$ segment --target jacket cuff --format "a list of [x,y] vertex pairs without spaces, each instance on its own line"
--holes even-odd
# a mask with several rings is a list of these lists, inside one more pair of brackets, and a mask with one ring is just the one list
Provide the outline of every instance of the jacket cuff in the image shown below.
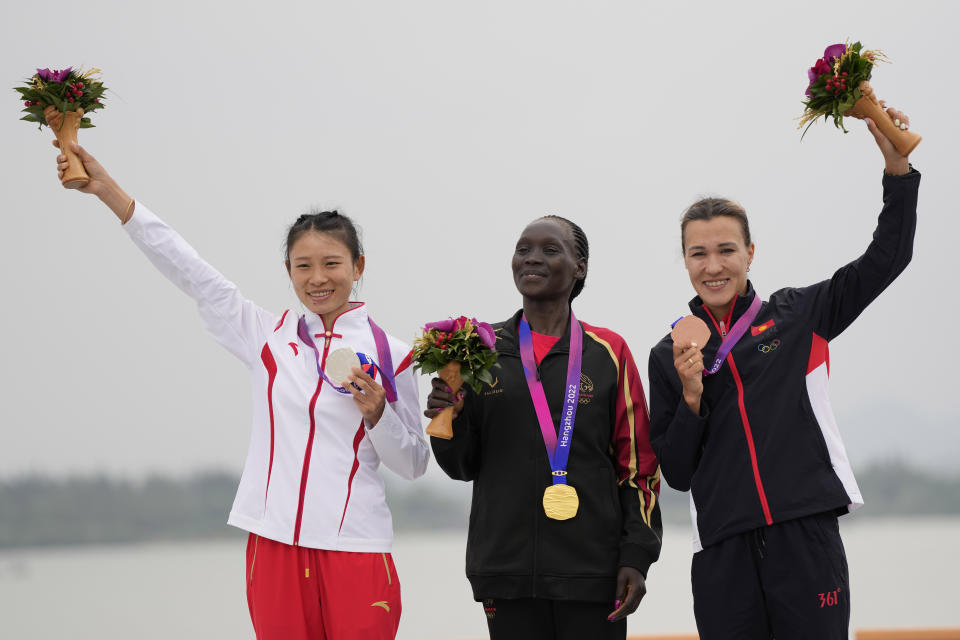
[[158,221],[158,217],[154,214],[141,203],[135,200],[134,209],[130,217],[127,222],[123,223],[122,227],[130,236],[138,238],[143,238],[145,232],[145,228],[151,224]]
[[649,567],[657,558],[641,545],[634,543],[627,543],[621,544],[618,567],[631,567],[636,569],[646,578]]
[[699,414],[695,414],[686,403],[681,394],[677,411],[675,415],[679,418],[681,422],[689,424],[694,423],[701,429],[708,419],[710,414],[708,405],[701,395]]
[[915,169],[913,165],[909,163],[909,169],[906,174],[896,175],[886,173],[886,171],[883,172],[883,182],[892,181],[901,181],[909,179],[919,179],[920,175],[921,175],[919,171]]

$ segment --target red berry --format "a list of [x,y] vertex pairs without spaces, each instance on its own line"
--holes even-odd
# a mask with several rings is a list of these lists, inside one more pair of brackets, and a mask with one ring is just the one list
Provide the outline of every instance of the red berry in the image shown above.
[[846,72],[842,72],[841,75],[845,77],[849,76],[848,75],[848,73]]
[[69,97],[68,100],[68,102],[74,102],[74,98],[73,97]]
[[85,86],[84,85],[83,83],[77,83],[77,85],[76,86],[81,89]]

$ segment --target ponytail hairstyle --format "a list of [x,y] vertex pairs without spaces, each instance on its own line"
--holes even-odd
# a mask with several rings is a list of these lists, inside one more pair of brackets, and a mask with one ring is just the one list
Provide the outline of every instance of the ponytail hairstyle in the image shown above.
[[690,206],[683,214],[681,220],[681,243],[682,253],[685,253],[685,239],[684,235],[687,224],[692,221],[699,220],[710,220],[717,217],[724,216],[734,218],[740,223],[744,240],[745,246],[749,247],[751,243],[751,238],[747,216],[745,209],[736,202],[723,198],[703,198]]
[[290,272],[290,264],[289,253],[292,246],[303,234],[312,231],[329,234],[341,241],[349,249],[354,265],[363,253],[363,250],[358,229],[349,217],[341,214],[337,211],[314,211],[301,215],[288,229],[284,250],[286,267]]
[[[555,221],[564,225],[570,230],[572,237],[577,259],[582,259],[587,262],[589,258],[589,247],[588,240],[585,233],[579,225],[563,217],[550,214],[540,218],[542,219]],[[586,273],[586,266],[584,278],[576,280],[572,291],[568,302],[572,302],[582,291],[585,285]]]

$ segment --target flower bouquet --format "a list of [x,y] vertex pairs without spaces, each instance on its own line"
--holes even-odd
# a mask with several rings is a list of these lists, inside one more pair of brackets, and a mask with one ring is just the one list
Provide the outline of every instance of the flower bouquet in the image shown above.
[[71,143],[77,142],[77,130],[94,126],[85,115],[103,107],[101,99],[106,89],[98,77],[100,69],[84,71],[69,67],[61,70],[40,69],[21,86],[13,88],[21,94],[24,105],[22,120],[39,123],[39,129],[45,124],[51,127],[60,143],[61,151],[67,156],[70,166],[62,178],[63,187],[74,188],[84,186],[89,180],[81,161],[71,150]]
[[804,128],[804,135],[815,120],[822,116],[826,119],[832,117],[836,127],[848,132],[843,125],[843,116],[851,116],[859,118],[869,117],[891,141],[902,155],[907,156],[921,141],[921,136],[905,129],[907,125],[890,121],[869,83],[875,62],[889,61],[881,51],[863,49],[860,41],[852,44],[835,44],[827,47],[822,58],[818,59],[808,71],[809,84],[806,90],[805,110],[799,119],[798,128]]
[[[455,394],[459,392],[464,383],[468,384],[475,392],[479,393],[483,383],[492,384],[491,368],[496,365],[497,353],[495,348],[496,336],[491,325],[463,316],[459,318],[425,324],[421,337],[414,340],[413,353],[414,369],[419,369],[423,375],[436,372]],[[427,435],[451,440],[452,434],[453,407],[447,407],[432,419],[426,430]]]

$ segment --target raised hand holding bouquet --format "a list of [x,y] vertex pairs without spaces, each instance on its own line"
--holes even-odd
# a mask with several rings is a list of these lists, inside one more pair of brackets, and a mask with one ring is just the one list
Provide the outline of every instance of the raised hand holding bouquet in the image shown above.
[[77,132],[79,128],[88,128],[94,126],[85,115],[103,107],[102,97],[106,89],[98,77],[100,69],[80,70],[69,67],[61,70],[40,69],[22,85],[13,89],[21,94],[24,105],[22,120],[39,123],[39,129],[45,124],[51,127],[59,142],[61,151],[67,156],[70,166],[61,178],[62,186],[69,188],[84,187],[90,180],[81,162],[72,151],[72,143],[77,143]]
[[[422,374],[436,373],[449,386],[452,394],[457,394],[465,382],[478,394],[483,383],[492,384],[491,368],[496,365],[497,355],[495,348],[496,336],[491,325],[463,316],[458,318],[425,324],[421,337],[414,340],[413,351],[414,369],[419,369]],[[445,439],[452,439],[453,407],[447,407],[432,419],[426,430],[428,435]]]
[[825,119],[832,117],[836,127],[847,132],[843,124],[843,117],[870,118],[891,141],[901,155],[906,156],[921,142],[921,136],[908,130],[905,122],[891,121],[869,82],[874,64],[880,61],[889,61],[881,51],[863,49],[860,41],[852,44],[835,44],[827,47],[823,56],[808,71],[809,84],[806,90],[805,110],[799,119],[798,128],[804,128],[804,135],[811,124],[821,116]]

